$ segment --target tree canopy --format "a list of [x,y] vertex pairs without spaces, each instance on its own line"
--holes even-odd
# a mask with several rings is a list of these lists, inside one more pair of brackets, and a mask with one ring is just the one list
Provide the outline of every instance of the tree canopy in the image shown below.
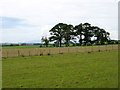
[[109,42],[110,38],[110,36],[109,38],[110,33],[103,29],[97,26],[92,26],[91,24],[87,23],[81,23],[75,26],[74,26],[70,24],[63,23],[59,23],[57,24],[50,30],[49,31],[51,36],[49,38],[50,41],[54,41],[54,43],[61,47],[62,42],[63,43],[67,45],[65,46],[69,46],[70,43],[74,41],[75,42],[79,42],[79,45],[83,45],[83,44],[85,45],[89,43],[91,44],[95,43],[99,43],[104,44],[105,42]]

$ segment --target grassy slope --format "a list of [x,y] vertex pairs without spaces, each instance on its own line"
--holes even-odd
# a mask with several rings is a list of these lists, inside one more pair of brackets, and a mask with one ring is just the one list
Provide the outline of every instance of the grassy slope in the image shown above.
[[118,65],[117,60],[118,60],[117,51],[115,50],[113,51],[98,52],[86,53],[76,53],[57,55],[43,56],[23,57],[11,58],[3,59],[3,88],[10,88],[10,87],[14,88],[18,88],[22,87],[25,88],[29,87],[33,88],[34,87],[38,88],[40,87],[45,88],[43,87],[51,88],[55,88],[60,87],[65,88],[69,87],[70,88],[76,87],[74,88],[113,88],[118,86],[117,81],[118,70],[117,65]]

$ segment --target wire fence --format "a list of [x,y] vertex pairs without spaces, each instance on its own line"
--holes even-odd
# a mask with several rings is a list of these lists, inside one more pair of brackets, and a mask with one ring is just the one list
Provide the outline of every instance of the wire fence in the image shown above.
[[2,57],[14,57],[23,56],[21,57],[30,56],[39,56],[43,55],[58,54],[68,53],[79,52],[90,52],[101,51],[116,50],[118,49],[118,45],[105,45],[103,46],[87,46],[73,47],[65,47],[51,48],[21,48],[17,49],[19,48],[11,49],[4,49],[0,50],[2,51]]

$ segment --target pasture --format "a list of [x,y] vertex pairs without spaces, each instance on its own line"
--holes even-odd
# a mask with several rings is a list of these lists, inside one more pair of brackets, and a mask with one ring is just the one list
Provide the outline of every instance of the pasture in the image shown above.
[[56,54],[66,53],[81,52],[86,52],[101,51],[114,50],[118,49],[118,45],[100,45],[98,46],[87,46],[73,47],[56,47],[52,48],[54,47],[49,48],[51,47],[47,48],[26,48],[28,47],[24,48],[3,48],[2,51],[2,57],[16,57],[23,56],[21,57],[30,56],[39,56],[43,55]]
[[88,52],[78,52],[61,54],[51,55],[35,56],[23,57],[19,57],[3,58],[2,62],[3,66],[3,88],[117,88],[118,86],[118,51],[116,50],[110,50],[112,51]]
[[[17,46],[0,46],[0,48],[7,49],[14,49],[18,48],[18,49],[22,48],[26,49],[24,48],[47,48],[53,47],[51,48],[57,48],[55,47],[51,44],[49,44],[48,47],[45,46],[47,45],[29,45]],[[93,45],[94,46],[105,46],[107,45]],[[66,47],[65,43],[64,45],[63,43],[61,47]],[[70,47],[76,47],[71,44],[69,46]],[[107,46],[111,46],[112,44],[109,45],[109,43]],[[80,47],[84,47],[82,46],[77,46]],[[112,45],[116,45],[118,44],[114,44]],[[43,47],[40,47],[41,46]],[[92,46],[92,45],[91,45],[91,46]]]
[[3,49],[6,48],[4,49],[9,48],[14,48],[12,49],[17,48],[39,48],[41,46],[39,45],[26,45],[22,46],[2,46]]

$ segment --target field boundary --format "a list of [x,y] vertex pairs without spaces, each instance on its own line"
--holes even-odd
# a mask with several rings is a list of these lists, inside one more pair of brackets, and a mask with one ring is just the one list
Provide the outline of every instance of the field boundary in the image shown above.
[[58,54],[68,53],[79,52],[88,52],[101,51],[116,50],[118,49],[118,45],[106,45],[104,46],[88,46],[74,47],[65,47],[51,48],[19,48],[11,49],[13,48],[2,49],[2,57],[7,57],[5,58],[10,57],[14,57],[23,56],[21,57],[30,56],[39,56],[43,55]]

